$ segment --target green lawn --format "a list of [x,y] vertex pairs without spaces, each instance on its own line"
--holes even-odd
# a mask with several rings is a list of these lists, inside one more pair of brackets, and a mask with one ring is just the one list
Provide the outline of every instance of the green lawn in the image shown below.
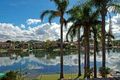
[[[58,80],[59,78],[59,74],[51,74],[49,75],[43,75],[38,77],[37,80]],[[65,74],[64,77],[66,79],[73,79],[77,77],[77,74]]]

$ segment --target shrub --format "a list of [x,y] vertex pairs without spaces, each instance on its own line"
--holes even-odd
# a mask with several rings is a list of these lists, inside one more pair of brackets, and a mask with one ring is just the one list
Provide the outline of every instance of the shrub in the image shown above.
[[100,75],[103,77],[105,76],[106,78],[107,76],[110,72],[110,68],[106,67],[100,67],[99,70]]
[[9,71],[11,72],[7,72],[5,76],[0,79],[1,80],[24,80],[24,79],[20,73],[16,71]]

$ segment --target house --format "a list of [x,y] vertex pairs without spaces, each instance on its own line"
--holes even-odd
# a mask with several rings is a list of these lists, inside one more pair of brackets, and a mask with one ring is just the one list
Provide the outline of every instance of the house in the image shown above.
[[37,42],[33,42],[32,44],[32,48],[35,49],[42,49],[44,45],[44,42],[39,42],[41,41]]
[[12,48],[13,45],[11,44],[13,43],[1,42],[0,43],[0,49],[7,49]]

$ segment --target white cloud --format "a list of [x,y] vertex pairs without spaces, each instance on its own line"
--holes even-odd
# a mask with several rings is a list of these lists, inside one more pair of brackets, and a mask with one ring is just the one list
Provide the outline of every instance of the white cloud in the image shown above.
[[[50,40],[55,40],[60,38],[60,25],[56,23],[52,23],[51,25],[48,23],[41,24],[37,24],[37,25],[33,27],[32,25],[27,26],[23,24],[22,24],[19,26],[14,25],[10,23],[0,23],[0,41],[13,40],[25,41],[32,40],[37,40],[44,41],[49,39]],[[40,22],[40,20],[33,19],[29,19],[27,20],[28,24],[31,24]],[[65,37],[66,35],[67,29],[64,28],[63,35],[65,41]],[[69,26],[72,24],[70,23],[67,25]]]
[[[60,25],[56,23],[52,23],[51,25],[48,23],[41,24],[37,24],[37,22],[40,22],[40,20],[36,21],[36,19],[29,19],[25,22],[28,22],[28,24],[36,23],[37,25],[33,27],[32,25],[27,25],[27,26],[23,24],[22,24],[19,26],[14,25],[10,23],[0,23],[0,41],[13,40],[25,41],[32,40],[39,40],[44,41],[49,39],[51,40],[55,40],[60,38]],[[120,39],[120,16],[119,16],[120,14],[117,15],[112,17],[112,26],[113,36],[114,34],[116,39]],[[65,29],[64,27],[63,33],[64,41],[65,39],[66,33],[68,29]],[[69,26],[73,23],[69,23],[67,28],[69,28]],[[105,26],[108,28],[108,25]]]
[[[115,37],[115,39],[120,39],[120,14],[116,14],[118,15],[114,16],[111,18],[112,22],[112,30],[113,34]],[[109,26],[109,25],[107,25],[106,28],[107,31]]]
[[29,25],[33,24],[37,24],[41,22],[41,20],[39,19],[29,19],[25,22]]
[[21,27],[23,29],[25,29],[25,25],[21,24],[20,28]]
[[39,25],[35,27],[30,27],[27,29],[23,29],[26,27],[23,25],[19,26],[21,27],[17,26],[13,25],[14,24],[6,23],[0,23],[0,39],[1,41],[5,41],[9,39],[12,40],[22,40],[26,41],[31,40],[41,40],[41,41],[49,39],[52,40],[58,39],[59,38],[60,28],[58,24],[54,23],[51,24],[51,25],[48,23],[44,23],[46,24]]

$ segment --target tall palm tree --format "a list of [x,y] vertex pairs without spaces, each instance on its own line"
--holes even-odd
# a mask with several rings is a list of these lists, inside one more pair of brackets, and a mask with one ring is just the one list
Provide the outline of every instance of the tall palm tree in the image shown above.
[[82,20],[85,22],[83,24],[84,28],[85,42],[86,47],[85,45],[86,51],[86,58],[85,56],[86,60],[86,69],[87,71],[86,72],[88,78],[90,78],[90,74],[87,74],[87,72],[91,71],[90,70],[90,65],[89,52],[90,50],[89,45],[90,45],[89,41],[90,33],[90,29],[92,26],[100,24],[101,21],[98,20],[98,16],[97,18],[99,12],[97,11],[93,11],[90,5],[86,5],[88,6],[85,6],[83,12],[84,12],[84,16],[85,16]]
[[56,17],[60,17],[60,21],[59,19],[60,25],[60,45],[61,43],[60,50],[60,64],[61,62],[60,69],[60,79],[64,78],[63,71],[63,26],[65,25],[66,27],[66,20],[64,18],[64,14],[66,13],[67,7],[69,3],[69,1],[67,0],[50,0],[52,1],[56,4],[57,8],[56,10],[48,10],[44,11],[41,15],[41,19],[42,21],[45,15],[49,15],[49,21],[51,24],[51,20]]
[[69,30],[68,31],[66,36],[68,37],[69,34],[74,37],[75,37],[75,33],[77,35],[77,39],[78,45],[77,44],[78,48],[78,77],[81,76],[81,59],[80,46],[80,29],[81,25],[79,24],[77,23],[79,22],[77,22],[80,16],[80,12],[78,11],[80,11],[78,6],[75,7],[73,7],[70,11],[69,9],[68,13],[70,16],[67,21],[68,22],[73,22],[73,23]]
[[[77,12],[77,13],[73,10],[72,12],[74,12],[71,14],[72,18],[70,19],[74,20],[73,24],[76,26],[71,26],[74,28],[69,28],[72,30],[70,31],[75,31],[74,27],[75,28],[76,28],[80,29],[77,27],[81,27],[81,25],[84,29],[84,33],[85,47],[85,78],[87,76],[89,79],[90,75],[91,74],[86,75],[88,71],[89,69],[90,71],[90,65],[89,52],[90,48],[89,50],[89,41],[90,27],[94,24],[98,24],[99,22],[96,18],[97,13],[95,12],[96,13],[92,12],[92,11],[90,6],[86,5],[82,6],[84,7],[78,7]],[[77,29],[78,33],[79,33],[79,32]],[[75,21],[74,19],[75,17]],[[76,16],[77,15],[77,18]]]
[[[75,36],[76,35],[77,35],[77,39],[78,45],[77,44],[78,48],[78,77],[81,76],[81,59],[80,46],[80,26],[75,23],[73,23],[73,24],[67,33],[67,35],[66,36],[68,40],[68,35],[72,36],[72,40]],[[78,27],[77,29],[75,28]]]
[[[85,44],[85,76],[87,73],[87,68],[88,70],[90,65],[89,61],[90,63],[89,58],[89,27],[86,22],[87,22],[87,18],[89,13],[89,10],[87,10],[87,6],[83,7],[79,7],[80,9],[79,8],[79,13],[80,17],[79,15],[77,22],[76,20],[76,24],[80,25],[78,26],[83,26],[84,30]],[[78,30],[78,32],[79,32],[79,31]],[[78,44],[79,44],[79,43],[78,42]],[[78,45],[78,47],[79,47],[79,46]],[[78,50],[78,52],[79,52],[79,51]]]
[[92,30],[94,37],[93,35],[94,43],[94,78],[97,78],[97,67],[96,54],[98,51],[98,38],[100,37],[99,32],[100,34],[100,27],[102,27],[98,24],[99,25],[94,25],[92,26]]
[[[106,67],[106,61],[105,48],[105,18],[107,14],[109,8],[113,9],[110,11],[118,11],[116,12],[120,11],[120,5],[117,3],[120,3],[120,1],[118,0],[90,0],[90,1],[94,6],[95,4],[95,8],[96,6],[100,11],[102,22],[102,27],[101,31],[102,39],[102,67]],[[106,75],[102,76],[105,77],[105,76]]]
[[97,78],[97,71],[96,58],[97,46],[97,36],[96,38],[97,34],[96,36],[97,32],[97,29],[95,28],[93,29],[94,33],[94,78]]

